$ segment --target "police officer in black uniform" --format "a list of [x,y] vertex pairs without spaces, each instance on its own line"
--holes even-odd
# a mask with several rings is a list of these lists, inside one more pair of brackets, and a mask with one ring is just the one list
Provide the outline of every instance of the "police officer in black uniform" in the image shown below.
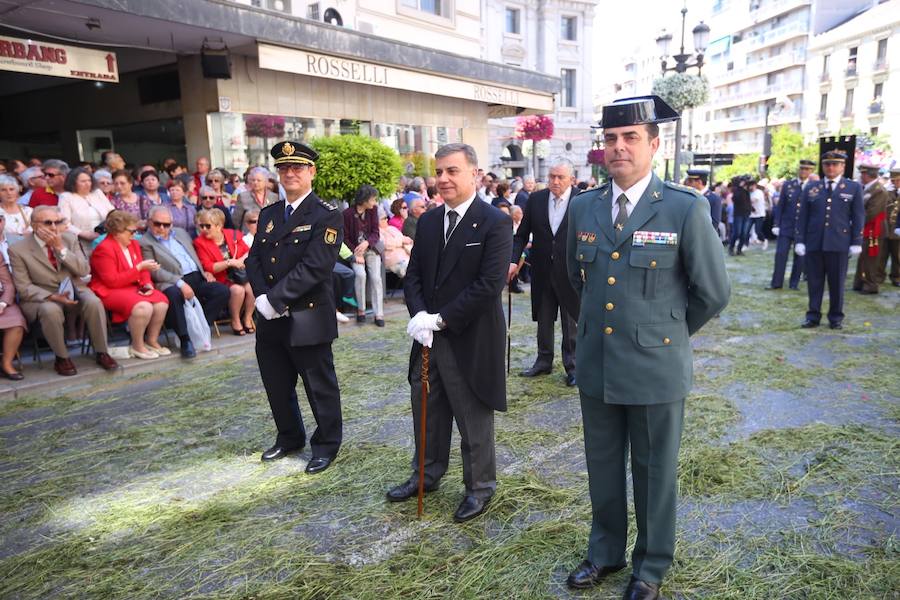
[[318,428],[310,439],[312,457],[306,467],[306,473],[322,472],[334,460],[342,440],[342,421],[339,389],[334,367],[331,345],[337,334],[334,297],[332,289],[332,272],[342,241],[342,216],[336,208],[318,198],[311,187],[316,172],[315,161],[319,156],[314,150],[298,142],[284,141],[270,150],[287,198],[263,209],[259,216],[258,230],[245,265],[255,295],[258,316],[256,350],[260,372],[278,431],[275,445],[263,453],[262,461],[275,460],[305,447],[306,435],[296,396],[297,378],[301,377]]

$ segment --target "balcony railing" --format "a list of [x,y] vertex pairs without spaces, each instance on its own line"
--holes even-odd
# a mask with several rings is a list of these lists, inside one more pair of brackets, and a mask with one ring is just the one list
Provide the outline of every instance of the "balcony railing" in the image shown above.
[[854,111],[851,107],[847,107],[842,110],[842,111],[841,115],[843,120],[844,119],[852,119],[854,115]]
[[821,122],[822,121],[827,121],[827,115],[826,111],[819,111],[817,114],[817,121]]
[[716,93],[712,99],[712,104],[717,105],[733,105],[761,100],[767,97],[796,94],[803,94],[803,84],[801,80],[791,80],[782,83],[743,91],[738,93],[730,93],[723,91]]
[[811,0],[768,0],[764,2],[750,5],[750,15],[756,22],[761,22],[794,8],[810,4]]
[[888,65],[887,60],[888,59],[885,58],[876,60],[873,66],[873,72],[878,73],[888,70]]
[[800,66],[804,64],[806,60],[806,52],[795,52],[780,55],[763,60],[757,61],[723,73],[718,77],[715,85],[721,85],[722,82],[746,79],[752,76],[775,71],[797,65]]
[[809,25],[801,21],[799,21],[768,31],[763,32],[751,37],[744,38],[741,43],[745,44],[745,49],[749,50],[759,47],[773,44],[778,41],[782,41],[786,36],[790,36],[809,33],[810,29]]
[[845,78],[856,78],[858,75],[856,62],[852,62],[847,65],[845,72]]
[[878,115],[883,113],[884,109],[883,104],[881,100],[877,100],[870,103],[868,111],[870,115]]
[[830,83],[831,79],[830,73],[828,72],[824,72],[820,74],[819,79],[820,83],[824,84],[826,83]]

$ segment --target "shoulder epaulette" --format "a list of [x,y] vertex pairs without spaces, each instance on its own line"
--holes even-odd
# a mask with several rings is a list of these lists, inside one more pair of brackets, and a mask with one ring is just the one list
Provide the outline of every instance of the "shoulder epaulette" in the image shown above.
[[319,203],[322,207],[328,209],[326,210],[332,211],[337,210],[337,207],[332,204],[321,199],[319,199]]
[[692,188],[688,187],[675,182],[669,181],[665,181],[664,183],[667,187],[683,192],[697,192]]

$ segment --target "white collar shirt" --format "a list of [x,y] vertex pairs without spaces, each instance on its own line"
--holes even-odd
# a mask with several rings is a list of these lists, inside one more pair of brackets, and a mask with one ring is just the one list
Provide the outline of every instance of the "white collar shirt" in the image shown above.
[[563,194],[559,198],[559,202],[556,201],[557,197],[551,192],[548,198],[548,206],[550,226],[553,234],[556,235],[559,228],[566,213],[571,195],[572,191],[572,187],[567,187]]
[[651,169],[646,175],[627,190],[622,190],[614,180],[612,183],[612,221],[615,222],[618,215],[618,205],[617,200],[621,194],[625,194],[627,201],[625,207],[629,217],[651,182],[653,174]]
[[448,211],[453,210],[459,215],[456,221],[456,226],[457,228],[468,210],[477,196],[474,195],[454,209],[445,204],[444,207],[443,228],[445,241],[449,238],[447,237],[450,221],[449,222]]
[[[306,192],[306,193],[296,200],[292,202],[288,203],[291,207],[292,211],[292,215],[296,211],[304,200],[312,193],[312,189]],[[285,196],[285,202],[287,203],[287,200]]]

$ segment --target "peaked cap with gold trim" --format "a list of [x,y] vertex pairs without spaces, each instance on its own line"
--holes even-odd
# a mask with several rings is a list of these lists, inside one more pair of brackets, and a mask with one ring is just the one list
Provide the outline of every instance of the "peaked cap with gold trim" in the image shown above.
[[294,141],[283,141],[274,145],[270,151],[271,155],[274,159],[274,165],[277,167],[282,165],[295,164],[299,164],[314,165],[318,157],[318,153],[308,146],[302,143]]

